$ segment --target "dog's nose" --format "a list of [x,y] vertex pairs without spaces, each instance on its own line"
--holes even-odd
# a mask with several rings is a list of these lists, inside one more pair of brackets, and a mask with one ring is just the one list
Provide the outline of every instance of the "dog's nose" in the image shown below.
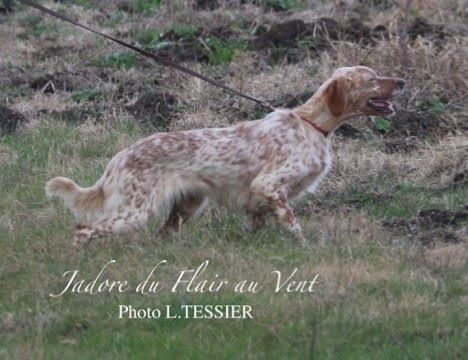
[[398,79],[398,83],[397,81],[398,86],[402,89],[404,88],[405,84],[406,83],[404,79]]

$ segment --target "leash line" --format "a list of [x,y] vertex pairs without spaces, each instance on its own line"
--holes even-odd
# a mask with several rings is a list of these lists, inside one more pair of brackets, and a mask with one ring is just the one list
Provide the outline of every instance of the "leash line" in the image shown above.
[[101,32],[93,29],[66,16],[58,13],[32,1],[28,0],[16,0],[19,2],[64,21],[88,31],[108,39],[132,50],[160,64],[177,70],[194,77],[198,78],[233,94],[237,95],[257,103],[274,111],[276,108],[266,101],[258,99],[252,96],[245,94],[222,83],[186,67],[183,66],[170,60],[130,44],[119,39]]

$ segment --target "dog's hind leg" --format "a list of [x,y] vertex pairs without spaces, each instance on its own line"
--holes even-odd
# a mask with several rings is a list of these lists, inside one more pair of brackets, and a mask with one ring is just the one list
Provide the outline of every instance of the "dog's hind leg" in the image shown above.
[[73,245],[79,245],[86,244],[95,239],[117,233],[127,233],[136,230],[145,225],[150,217],[150,213],[142,208],[138,208],[126,207],[122,212],[116,211],[109,216],[101,219],[89,225],[77,225],[74,238]]
[[204,195],[201,193],[189,193],[176,200],[172,207],[168,218],[162,228],[161,231],[162,234],[166,234],[172,231],[177,232],[180,228],[182,224],[188,220],[191,216],[195,214],[202,204],[204,200]]
[[261,229],[265,226],[266,222],[265,216],[272,210],[268,209],[268,211],[266,210],[251,211],[249,214],[250,214],[251,222],[251,228],[250,226],[251,231],[255,232]]

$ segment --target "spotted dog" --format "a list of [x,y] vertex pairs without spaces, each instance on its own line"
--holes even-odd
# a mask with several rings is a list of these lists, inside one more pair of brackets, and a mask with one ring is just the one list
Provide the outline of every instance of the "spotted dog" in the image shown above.
[[109,163],[102,177],[92,187],[82,188],[69,178],[55,177],[46,184],[47,195],[59,197],[74,214],[77,221],[74,244],[86,243],[93,239],[111,234],[132,231],[146,224],[151,218],[166,215],[167,219],[161,230],[175,231],[207,201],[223,206],[234,211],[242,210],[250,214],[253,231],[263,226],[267,215],[272,213],[279,222],[294,234],[302,243],[306,242],[299,223],[290,204],[290,200],[315,189],[330,169],[332,158],[330,146],[330,134],[346,120],[353,117],[365,115],[391,115],[394,110],[388,100],[402,92],[405,82],[400,78],[381,77],[365,66],[339,68],[317,91],[307,102],[297,108],[276,110],[260,120],[240,123],[231,127],[202,129],[164,133],[156,133],[119,152]]

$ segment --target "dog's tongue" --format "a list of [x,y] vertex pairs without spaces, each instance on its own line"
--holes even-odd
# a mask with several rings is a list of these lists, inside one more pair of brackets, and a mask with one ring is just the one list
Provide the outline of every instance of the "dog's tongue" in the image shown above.
[[372,106],[380,108],[385,108],[390,106],[390,103],[387,101],[383,99],[373,98],[375,99],[371,99],[368,101]]

